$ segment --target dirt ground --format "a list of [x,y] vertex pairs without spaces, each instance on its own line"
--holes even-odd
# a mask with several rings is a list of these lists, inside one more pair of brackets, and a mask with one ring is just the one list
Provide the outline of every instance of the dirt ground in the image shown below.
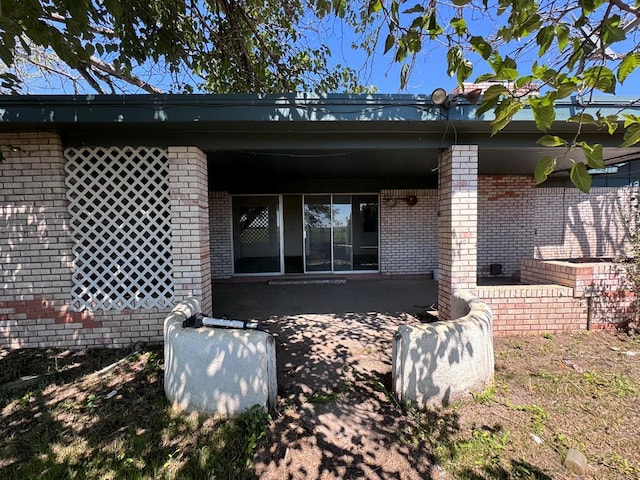
[[411,315],[393,316],[372,313],[335,318],[317,315],[294,316],[267,323],[267,328],[277,339],[279,403],[268,437],[256,456],[256,473],[260,479],[296,479],[393,478],[418,479],[431,478],[432,463],[427,453],[418,446],[405,445],[398,441],[398,432],[408,427],[408,421],[391,397],[391,339],[399,324],[417,322]]

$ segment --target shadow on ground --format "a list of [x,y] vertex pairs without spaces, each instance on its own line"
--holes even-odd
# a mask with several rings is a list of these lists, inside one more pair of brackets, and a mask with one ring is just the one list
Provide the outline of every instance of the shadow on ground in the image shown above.
[[214,285],[214,316],[258,321],[261,328],[271,333],[276,338],[279,402],[268,436],[256,452],[256,474],[261,478],[315,478],[432,479],[432,459],[419,442],[403,441],[402,432],[412,428],[410,420],[391,396],[391,372],[392,338],[399,325],[420,322],[419,316],[435,304],[436,283],[429,279],[412,280],[383,280],[349,281],[345,284],[275,285],[247,283]]

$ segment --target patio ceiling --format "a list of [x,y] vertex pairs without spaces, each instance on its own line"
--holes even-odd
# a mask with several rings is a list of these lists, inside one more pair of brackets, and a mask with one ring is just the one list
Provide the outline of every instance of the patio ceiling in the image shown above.
[[[490,115],[475,117],[475,106],[462,104],[447,110],[432,104],[428,96],[398,95],[248,95],[21,96],[5,96],[0,107],[0,131],[54,130],[60,132],[65,145],[195,145],[207,153],[212,170],[221,178],[251,174],[268,179],[286,177],[294,179],[413,178],[424,179],[435,178],[439,151],[452,145],[479,145],[479,174],[531,174],[538,160],[545,155],[562,156],[562,150],[541,147],[535,143],[541,134],[536,128],[530,111],[522,110],[504,131],[491,137]],[[640,154],[640,148],[618,148],[622,135],[611,136],[585,127],[584,132],[589,141],[605,145],[605,158],[613,162]],[[578,98],[557,103],[553,134],[571,136],[576,126],[561,121],[583,109]],[[586,108],[605,115],[625,109],[636,114],[640,113],[640,108],[623,99],[611,98]],[[583,155],[579,151],[559,160],[557,170],[561,173],[572,165],[569,157],[582,162]]]

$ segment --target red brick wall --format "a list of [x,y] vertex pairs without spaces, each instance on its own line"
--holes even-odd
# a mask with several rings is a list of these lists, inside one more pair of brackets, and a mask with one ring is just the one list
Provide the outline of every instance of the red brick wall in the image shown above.
[[517,285],[513,286],[505,286],[477,287],[477,297],[490,306],[494,314],[494,334],[501,335],[524,333],[536,333],[560,331],[569,331],[585,329],[587,325],[587,299],[573,298],[573,289],[556,285]]

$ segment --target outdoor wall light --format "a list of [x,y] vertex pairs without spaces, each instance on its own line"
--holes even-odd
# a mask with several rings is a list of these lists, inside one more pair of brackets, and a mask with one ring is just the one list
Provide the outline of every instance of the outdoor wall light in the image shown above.
[[418,202],[418,198],[413,195],[409,195],[411,196],[401,197],[389,197],[384,199],[385,203],[389,206],[394,208],[397,204],[398,200],[400,200],[404,201],[407,205],[412,206],[416,205]]
[[447,109],[457,105],[458,101],[462,98],[472,105],[476,105],[480,100],[482,90],[478,88],[465,93],[453,94],[449,94],[442,88],[436,88],[431,95],[431,100],[434,105],[441,106]]

